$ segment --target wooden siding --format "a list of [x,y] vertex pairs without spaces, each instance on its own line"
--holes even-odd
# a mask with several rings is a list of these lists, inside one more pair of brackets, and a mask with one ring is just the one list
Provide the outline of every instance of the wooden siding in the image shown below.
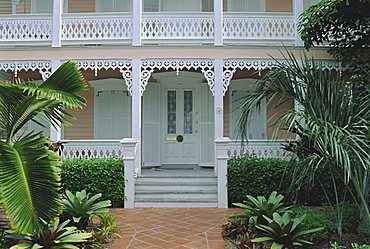
[[81,139],[94,139],[94,88],[89,87],[89,89],[81,94],[87,99],[87,105],[81,110],[68,110],[72,115],[76,117],[76,120],[71,120],[71,126],[65,127],[64,132],[64,139],[68,140]]
[[95,12],[95,0],[83,0],[85,1],[77,0],[68,0],[68,13],[88,13]]
[[294,108],[294,102],[292,99],[288,99],[283,103],[279,105],[278,104],[279,100],[275,97],[269,104],[267,107],[266,113],[267,127],[267,138],[270,139],[274,138],[277,139],[286,139],[291,137],[291,135],[289,132],[277,131],[276,132],[276,127],[272,126],[271,124],[284,114],[286,113],[293,108]]
[[266,12],[291,12],[293,11],[292,4],[292,0],[266,0],[265,4]]
[[0,0],[0,14],[10,14],[12,13],[12,9],[11,2],[10,0]]

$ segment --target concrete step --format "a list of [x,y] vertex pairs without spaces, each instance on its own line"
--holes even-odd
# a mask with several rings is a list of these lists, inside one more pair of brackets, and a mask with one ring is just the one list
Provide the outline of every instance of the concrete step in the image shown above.
[[174,192],[181,191],[217,191],[217,186],[216,184],[202,185],[195,185],[191,184],[185,185],[171,185],[170,189],[168,185],[155,185],[141,184],[137,184],[135,187],[135,193],[137,193],[141,191],[151,191],[156,192],[169,191],[169,190]]
[[158,185],[155,183],[160,183],[168,185],[168,184],[179,185],[190,185],[188,184],[195,185],[204,185],[217,184],[217,178],[212,177],[206,178],[205,177],[199,178],[185,178],[159,177],[139,177],[136,181],[135,185],[142,185],[140,184],[151,185],[149,184]]
[[199,198],[194,198],[190,197],[184,198],[170,198],[172,199],[164,198],[141,198],[135,197],[135,203],[138,202],[144,202],[159,203],[163,202],[170,203],[211,203],[217,203],[217,197]]
[[217,208],[217,202],[169,202],[164,202],[166,201],[160,202],[138,202],[136,200],[134,206],[137,208]]
[[216,192],[210,193],[184,192],[173,192],[163,193],[154,192],[150,193],[135,193],[135,200],[151,200],[158,199],[170,201],[179,200],[177,201],[190,199],[193,200],[198,200],[198,201],[206,199],[210,199],[214,198],[217,199],[217,194]]

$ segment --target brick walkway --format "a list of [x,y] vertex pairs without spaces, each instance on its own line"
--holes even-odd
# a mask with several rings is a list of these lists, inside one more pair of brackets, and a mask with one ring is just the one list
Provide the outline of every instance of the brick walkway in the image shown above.
[[119,249],[130,248],[137,249],[166,248],[187,249],[191,248],[218,249],[225,248],[223,240],[221,236],[221,225],[227,221],[228,215],[238,212],[238,210],[232,209],[214,209],[216,208],[189,209],[139,208],[135,209],[112,209],[109,213],[117,217],[117,224],[121,232],[121,238],[116,240],[110,249]]

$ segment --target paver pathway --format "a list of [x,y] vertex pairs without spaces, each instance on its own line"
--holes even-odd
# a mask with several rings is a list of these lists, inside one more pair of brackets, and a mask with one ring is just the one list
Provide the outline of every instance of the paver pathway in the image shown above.
[[221,225],[227,221],[227,217],[231,214],[240,212],[240,210],[234,209],[198,208],[181,208],[174,209],[166,208],[137,208],[135,209],[112,209],[109,213],[117,217],[117,224],[121,232],[121,238],[116,240],[110,249],[123,249],[127,248],[138,249],[166,248],[187,249],[191,248],[218,249],[225,248],[221,233]]

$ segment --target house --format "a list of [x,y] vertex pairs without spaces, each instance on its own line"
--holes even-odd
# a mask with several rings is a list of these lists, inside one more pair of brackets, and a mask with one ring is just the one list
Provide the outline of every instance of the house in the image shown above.
[[[126,189],[127,200],[126,207],[143,206],[210,206],[227,207],[226,174],[226,160],[230,154],[253,153],[261,157],[284,157],[284,152],[279,148],[280,142],[273,140],[273,128],[268,125],[280,114],[294,107],[294,103],[288,101],[285,106],[276,107],[273,102],[264,105],[253,113],[249,126],[249,145],[242,150],[238,143],[236,130],[240,100],[275,63],[271,57],[282,59],[279,49],[285,46],[296,54],[304,50],[297,30],[297,19],[304,9],[318,1],[312,0],[105,0],[0,0],[0,72],[27,79],[40,80],[46,79],[63,61],[70,59],[75,61],[88,82],[89,88],[84,94],[88,105],[81,111],[71,111],[77,118],[70,127],[52,128],[44,131],[51,139],[66,141],[63,158],[124,156],[126,162],[125,171],[128,182]],[[187,202],[180,198],[172,204],[162,200],[135,201],[135,177],[145,185],[146,181],[142,169],[162,165],[214,167],[215,174],[203,178],[193,172],[183,184],[205,182],[213,188],[207,197]],[[325,48],[319,48],[312,51],[321,60],[324,68],[338,70],[338,66],[326,52]],[[42,128],[30,123],[26,129],[37,130]],[[159,185],[171,176],[167,176],[154,184]],[[168,183],[162,189],[177,188]],[[178,174],[172,182],[181,181]],[[202,193],[202,189],[194,188]]]

